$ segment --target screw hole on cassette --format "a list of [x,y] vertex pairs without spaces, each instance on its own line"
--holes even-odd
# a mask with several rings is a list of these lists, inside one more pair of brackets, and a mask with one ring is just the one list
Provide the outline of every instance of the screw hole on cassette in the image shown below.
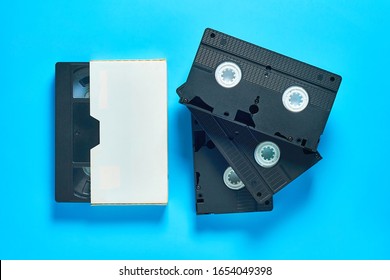
[[230,115],[229,112],[225,111],[227,112],[224,112],[225,117],[226,116],[229,116]]
[[301,138],[297,138],[296,140],[298,144],[299,143],[302,141]]
[[215,144],[210,140],[206,143],[207,148],[211,149],[215,148]]
[[267,141],[260,143],[256,148],[254,152],[254,157],[257,163],[261,166],[265,168],[270,168],[276,165],[278,162],[280,158],[280,150],[278,146],[274,143],[270,141]]
[[235,190],[239,190],[245,187],[244,183],[241,180],[237,175],[230,165],[225,171],[223,175],[223,180],[226,186],[230,189]]
[[285,90],[282,96],[282,102],[285,108],[290,111],[296,113],[303,111],[307,106],[309,102],[309,96],[305,89],[301,87],[297,86],[291,86]]
[[261,192],[257,192],[256,196],[257,195],[259,197],[263,196],[262,195],[262,193]]
[[257,105],[251,105],[249,108],[249,110],[251,114],[255,114],[258,113],[259,109]]
[[211,33],[210,36],[211,38],[215,38],[216,34],[215,36],[215,33]]
[[215,71],[215,78],[219,85],[226,88],[230,88],[234,87],[240,82],[242,75],[242,73],[240,67],[236,64],[232,62],[224,62],[219,65]]
[[331,83],[332,82],[336,80],[335,79],[332,75],[330,78]]
[[266,70],[270,71],[271,69],[272,71],[272,67],[269,65],[267,65],[266,68]]
[[265,205],[269,205],[270,203],[271,202],[267,200],[266,202],[265,200]]

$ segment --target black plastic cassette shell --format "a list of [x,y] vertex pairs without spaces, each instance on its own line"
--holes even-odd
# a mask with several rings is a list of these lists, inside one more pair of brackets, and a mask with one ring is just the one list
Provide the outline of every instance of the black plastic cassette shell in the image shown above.
[[[300,147],[293,146],[281,140],[267,136],[242,125],[233,123],[217,117],[203,111],[189,107],[193,116],[215,145],[225,159],[237,174],[253,197],[257,202],[261,204],[270,199],[272,195],[280,190],[293,180],[319,161],[323,158],[317,153],[307,151]],[[281,157],[278,164],[271,168],[264,168],[259,166],[255,161],[253,154],[257,145],[264,141],[271,141],[278,145],[281,151]]]
[[223,183],[223,172],[230,166],[216,147],[212,145],[207,135],[197,122],[192,117],[192,127],[194,151],[194,174],[196,205],[196,210],[197,214],[218,214],[227,213],[250,212],[256,212],[271,211],[273,208],[273,198],[269,199],[262,204],[257,203],[249,191],[245,187],[239,190],[231,190]]
[[89,98],[73,98],[73,81],[75,73],[82,69],[89,69],[89,63],[72,63],[57,63],[56,68],[55,89],[56,93],[55,98],[55,180],[55,198],[57,202],[90,202],[90,197],[85,192],[89,188],[90,178],[81,169],[90,166],[90,156],[88,151],[99,143],[99,122],[90,116],[89,111]]
[[[181,102],[187,105],[205,109],[214,115],[237,122],[237,112],[243,112],[248,115],[249,123],[243,123],[256,129],[271,136],[278,136],[282,139],[310,150],[316,151],[319,139],[324,129],[339,86],[341,82],[341,77],[337,75],[307,64],[210,29],[206,29],[186,83],[178,89],[178,93],[181,98]],[[224,61],[231,61],[238,64],[243,74],[242,80],[236,87],[227,89],[218,85],[214,77],[215,68]],[[302,86],[309,94],[309,104],[305,110],[299,113],[293,113],[284,108],[281,101],[282,94],[289,86]],[[248,112],[251,105],[259,106],[259,112],[254,114]]]

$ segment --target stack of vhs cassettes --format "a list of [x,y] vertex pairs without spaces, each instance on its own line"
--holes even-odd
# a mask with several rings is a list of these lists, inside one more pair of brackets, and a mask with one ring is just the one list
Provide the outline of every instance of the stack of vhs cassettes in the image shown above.
[[273,195],[322,159],[317,149],[320,137],[324,129],[341,82],[340,76],[249,43],[211,29],[206,29],[199,47],[187,80],[177,91],[181,103],[187,106],[192,115],[192,127],[196,205],[197,214],[269,211],[273,209]]

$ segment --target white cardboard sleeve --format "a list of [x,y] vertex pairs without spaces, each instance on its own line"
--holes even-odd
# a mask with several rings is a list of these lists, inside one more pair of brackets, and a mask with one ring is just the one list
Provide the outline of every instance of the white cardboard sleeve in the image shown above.
[[136,60],[110,61],[90,61],[90,115],[99,121],[100,137],[100,143],[91,150],[91,201],[92,205],[111,204],[166,204],[168,200],[167,132],[167,68],[165,60]]

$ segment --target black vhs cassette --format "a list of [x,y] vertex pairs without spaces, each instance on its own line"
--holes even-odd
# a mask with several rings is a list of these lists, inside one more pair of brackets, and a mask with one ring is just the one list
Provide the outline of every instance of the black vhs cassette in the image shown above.
[[309,150],[316,151],[319,140],[324,129],[341,81],[340,76],[263,48],[211,29],[206,29],[203,36],[187,80],[177,91],[180,97],[180,102],[184,103],[190,107],[203,109],[214,115],[236,123],[244,124],[270,136],[276,137]]
[[288,184],[322,159],[318,152],[312,152],[298,146],[293,145],[278,138],[273,137],[254,130],[246,126],[225,120],[198,109],[190,108],[193,117],[197,123],[207,135],[212,143],[216,147],[227,163],[234,171],[243,183],[256,202],[262,204],[271,199],[273,194],[279,191]]

